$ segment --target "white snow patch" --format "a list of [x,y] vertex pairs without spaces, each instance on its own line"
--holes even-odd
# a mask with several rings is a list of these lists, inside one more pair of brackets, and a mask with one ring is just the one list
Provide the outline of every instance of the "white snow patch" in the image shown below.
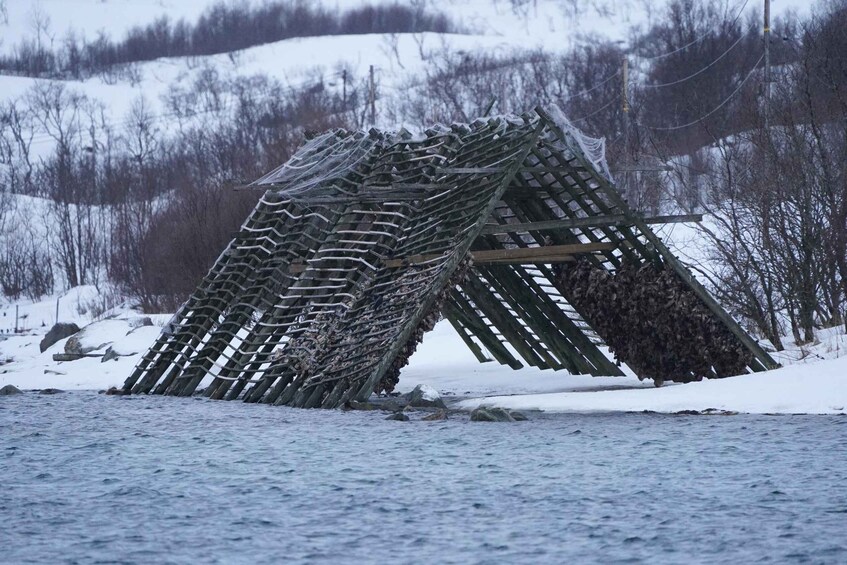
[[620,390],[489,397],[466,400],[460,403],[460,408],[471,409],[481,406],[496,406],[510,409],[558,412],[589,412],[650,411],[670,413],[686,410],[706,410],[711,409],[758,414],[847,414],[847,357],[812,364],[788,366],[774,371],[646,390]]
[[421,393],[421,399],[428,401],[435,401],[441,398],[440,392],[431,386],[423,384],[425,385],[420,385],[419,389]]

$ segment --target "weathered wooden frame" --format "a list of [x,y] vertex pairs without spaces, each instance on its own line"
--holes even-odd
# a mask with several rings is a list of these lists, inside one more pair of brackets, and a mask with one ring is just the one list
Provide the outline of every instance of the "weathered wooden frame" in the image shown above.
[[[752,372],[773,368],[777,363],[727,314],[647,226],[652,223],[698,219],[690,217],[643,218],[631,210],[608,179],[590,164],[576,140],[541,108],[517,118],[495,118],[429,130],[423,135],[336,131],[321,137],[294,157],[298,167],[282,168],[250,186],[267,191],[235,238],[124,384],[126,392],[188,396],[206,379],[212,377],[204,392],[211,397],[303,407],[338,407],[353,399],[366,400],[412,347],[435,309],[444,314],[480,362],[493,359],[514,368],[528,365],[592,375],[623,375],[622,371],[600,347],[600,339],[564,297],[551,265],[584,257],[600,268],[614,270],[624,261],[661,263],[673,269],[753,355]],[[332,174],[326,175],[320,163],[334,158]]]

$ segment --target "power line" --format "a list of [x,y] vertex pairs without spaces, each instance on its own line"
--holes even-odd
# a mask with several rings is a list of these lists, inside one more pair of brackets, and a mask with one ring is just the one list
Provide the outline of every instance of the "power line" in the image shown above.
[[686,124],[668,127],[651,126],[637,122],[639,125],[648,129],[658,131],[672,131],[682,129],[696,124],[706,119],[721,109],[736,95],[755,72],[764,58],[764,54],[760,56],[760,57],[746,77],[741,82],[735,90],[727,98],[711,111],[697,119]]
[[618,76],[619,72],[617,69],[613,74],[606,78],[602,81],[592,87],[577,93],[571,95],[560,102],[564,103],[569,101],[580,96],[587,94],[599,88]]
[[[710,30],[688,43],[672,51],[659,55],[648,57],[637,57],[640,59],[646,61],[652,61],[664,58],[680,52],[698,43],[709,36],[713,30]],[[732,22],[733,26],[738,21],[749,3],[749,0],[745,0],[745,1],[738,13]]]
[[742,33],[736,41],[731,46],[715,59],[707,65],[694,73],[683,78],[671,82],[656,84],[645,84],[641,86],[644,88],[660,88],[677,85],[692,79],[707,71],[721,60],[728,54],[743,40],[748,36],[746,34]]
[[576,122],[580,122],[585,120],[596,115],[605,110],[621,98],[621,94],[620,93],[611,100],[599,108],[592,112],[586,115],[571,121]]

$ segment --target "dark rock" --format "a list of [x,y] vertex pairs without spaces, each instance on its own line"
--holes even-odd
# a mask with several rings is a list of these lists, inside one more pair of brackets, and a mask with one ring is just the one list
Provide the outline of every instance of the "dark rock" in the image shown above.
[[522,413],[518,411],[511,411],[510,414],[513,420],[518,421],[526,421],[528,420],[527,416]]
[[707,408],[701,412],[701,415],[723,415],[727,416],[738,415],[738,412],[734,411],[712,408]]
[[497,421],[504,422],[512,422],[516,421],[512,417],[509,411],[504,408],[489,408],[489,412]]
[[45,388],[47,389],[42,389],[39,393],[39,394],[46,395],[52,395],[61,393],[65,392],[63,390],[52,388]]
[[415,407],[432,407],[445,409],[446,407],[439,393],[434,389],[426,385],[419,385],[404,397],[408,400],[409,405]]
[[406,405],[395,399],[391,399],[381,404],[381,409],[392,412],[399,412],[403,410]]
[[497,420],[490,414],[487,409],[480,407],[472,411],[470,415],[470,420],[480,422],[493,422]]
[[79,354],[57,353],[52,356],[54,361],[59,362],[73,361],[81,359],[85,357],[85,355]]
[[448,418],[446,410],[440,408],[438,411],[423,418],[422,417],[422,421],[440,421],[447,420]]
[[700,412],[696,410],[684,410],[680,411],[674,413],[677,415],[700,415]]
[[344,408],[348,410],[370,411],[376,409],[375,405],[365,402],[360,402],[355,400],[351,400],[346,403]]
[[385,420],[396,421],[409,421],[409,417],[405,414],[401,412],[397,412],[397,413],[392,414],[385,418]]
[[472,411],[470,417],[470,421],[487,422],[514,422],[514,420],[506,409],[498,408],[485,408],[481,407]]
[[0,396],[9,396],[13,395],[22,394],[22,391],[21,391],[12,385],[4,385],[0,390]]
[[101,360],[104,363],[111,360],[117,360],[121,357],[119,356],[110,345],[107,349]]
[[153,326],[154,325],[152,319],[149,317],[142,317],[139,321],[138,325],[141,327]]
[[130,394],[122,389],[118,389],[117,387],[110,387],[105,393],[106,395],[123,396]]
[[39,346],[42,353],[50,347],[62,339],[69,337],[79,332],[80,328],[75,323],[58,323],[52,327],[41,341]]
[[[71,337],[65,342],[64,353],[72,355],[85,355],[102,349],[113,342],[116,339],[126,334],[127,322],[116,320],[101,320],[103,321],[93,323],[87,326]],[[110,338],[103,342],[99,342],[104,334],[111,334]],[[92,340],[92,336],[100,338],[95,341]],[[106,328],[109,332],[105,332]]]

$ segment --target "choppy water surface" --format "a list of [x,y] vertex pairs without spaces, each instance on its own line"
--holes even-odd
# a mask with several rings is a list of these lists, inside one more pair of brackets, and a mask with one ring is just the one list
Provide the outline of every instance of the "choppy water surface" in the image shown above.
[[31,394],[0,399],[0,562],[168,562],[277,563],[293,560],[379,562],[532,562],[649,560],[653,562],[847,562],[847,418],[803,416],[666,416],[654,414],[534,415],[526,423],[473,423],[459,417],[445,422],[385,422],[383,413],[308,411],[196,399],[102,396],[92,393],[68,393],[51,396]]

